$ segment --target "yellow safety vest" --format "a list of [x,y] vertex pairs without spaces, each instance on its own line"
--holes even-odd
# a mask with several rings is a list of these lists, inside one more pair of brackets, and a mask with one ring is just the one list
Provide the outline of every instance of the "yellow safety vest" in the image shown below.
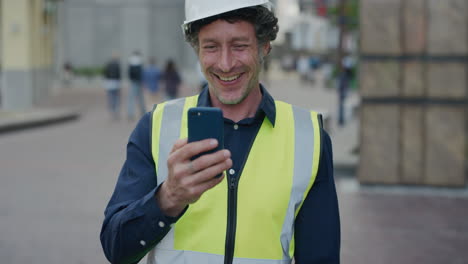
[[[290,263],[294,255],[294,221],[306,196],[314,182],[317,173],[321,149],[321,124],[319,115],[315,112],[311,112],[280,101],[275,101],[276,111],[275,127],[265,118],[249,152],[247,160],[239,179],[237,190],[235,232],[235,244],[233,258],[233,263],[272,263],[283,264]],[[227,231],[229,179],[228,175],[221,183],[204,193],[196,203],[190,205],[185,213],[173,226],[169,232],[148,255],[148,263],[166,264],[209,263],[223,264]],[[187,110],[197,105],[198,95],[171,101],[157,105],[152,114],[152,136],[151,141],[153,157],[159,185],[167,178],[167,167],[166,163],[170,150],[177,139],[187,137]]]

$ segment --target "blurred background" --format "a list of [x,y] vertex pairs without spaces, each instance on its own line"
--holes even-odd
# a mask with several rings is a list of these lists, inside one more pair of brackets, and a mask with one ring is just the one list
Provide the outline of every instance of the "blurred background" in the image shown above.
[[[321,112],[333,143],[335,175],[340,205],[342,241],[341,263],[468,263],[467,115],[468,91],[468,0],[275,0],[274,5],[281,29],[264,64],[261,81],[275,98]],[[184,40],[181,28],[184,17],[184,0],[0,0],[0,263],[107,263],[100,246],[99,235],[104,210],[112,192],[125,157],[126,143],[141,114],[162,100],[196,94],[205,83],[194,52]],[[129,72],[138,71],[142,81],[134,79]]]

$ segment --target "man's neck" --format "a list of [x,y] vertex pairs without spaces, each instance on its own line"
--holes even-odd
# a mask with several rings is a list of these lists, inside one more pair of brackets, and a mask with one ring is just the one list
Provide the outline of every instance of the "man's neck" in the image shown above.
[[224,117],[229,119],[235,122],[239,122],[239,121],[250,117],[254,117],[262,99],[262,95],[259,85],[258,88],[254,88],[245,99],[241,102],[237,104],[232,105],[226,104],[221,103],[217,98],[212,98],[215,96],[210,94],[211,101],[213,106],[222,109]]

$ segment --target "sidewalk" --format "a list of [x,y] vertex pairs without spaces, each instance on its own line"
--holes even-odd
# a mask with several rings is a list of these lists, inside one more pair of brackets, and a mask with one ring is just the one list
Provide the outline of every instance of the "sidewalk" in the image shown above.
[[45,108],[36,108],[31,110],[23,111],[18,111],[14,112],[10,111],[0,111],[0,134],[3,133],[16,131],[24,129],[68,121],[77,119],[80,115],[79,111],[65,108],[53,108],[49,109]]

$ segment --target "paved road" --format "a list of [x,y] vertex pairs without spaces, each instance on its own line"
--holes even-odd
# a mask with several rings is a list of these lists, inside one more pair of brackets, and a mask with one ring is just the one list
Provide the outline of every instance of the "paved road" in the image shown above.
[[[125,142],[131,130],[131,125],[126,123],[110,123],[106,113],[99,107],[88,102],[83,106],[87,109],[78,121],[2,135],[0,137],[0,165],[1,169],[0,202],[0,263],[20,264],[25,263],[69,263],[73,264],[96,263],[106,263],[98,240],[100,224],[103,214],[103,210],[111,192],[121,163],[124,159]],[[79,95],[75,99],[81,99]]]
[[[32,263],[43,264],[90,264],[107,263],[102,253],[98,237],[104,209],[112,191],[125,154],[126,141],[135,123],[124,120],[120,122],[111,122],[105,110],[103,91],[85,89],[68,91],[64,96],[57,98],[52,105],[79,105],[84,111],[80,119],[76,121],[0,135],[0,263],[17,264]],[[374,187],[359,187],[353,177],[337,177],[342,223],[342,264],[439,263],[459,264],[468,263],[468,196],[465,191],[454,192],[450,190],[444,191],[382,188]],[[312,89],[308,91],[301,87],[294,87],[298,81],[294,79],[271,80],[273,94],[297,100],[299,104],[306,104],[305,97],[312,96],[323,102],[325,108],[333,96],[325,92],[320,96]],[[341,148],[335,146],[335,152]]]

